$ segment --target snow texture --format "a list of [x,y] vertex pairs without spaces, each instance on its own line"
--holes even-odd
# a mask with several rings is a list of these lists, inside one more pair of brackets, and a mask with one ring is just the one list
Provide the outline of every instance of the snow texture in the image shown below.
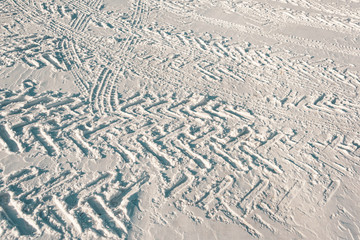
[[129,0],[0,0],[0,239],[199,239],[203,240],[268,239],[360,239],[360,2],[356,0]]

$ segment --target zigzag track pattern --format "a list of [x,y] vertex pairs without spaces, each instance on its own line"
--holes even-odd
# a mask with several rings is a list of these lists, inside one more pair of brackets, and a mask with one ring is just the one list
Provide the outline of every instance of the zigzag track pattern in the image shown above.
[[[309,138],[302,134],[283,129],[272,129],[262,124],[260,119],[252,112],[227,103],[217,97],[192,94],[182,99],[174,95],[154,96],[148,93],[138,93],[127,98],[118,99],[121,108],[113,115],[100,117],[92,113],[91,104],[80,96],[49,92],[34,95],[34,88],[27,88],[21,92],[1,91],[1,142],[6,151],[24,155],[39,153],[59,161],[69,156],[96,161],[106,161],[113,158],[120,174],[126,174],[129,170],[143,174],[128,184],[121,182],[119,193],[113,193],[117,182],[114,172],[104,172],[93,182],[89,181],[87,187],[74,183],[81,178],[93,178],[91,173],[74,174],[73,170],[60,172],[58,177],[49,178],[48,187],[25,191],[26,181],[34,181],[44,175],[49,176],[48,172],[37,167],[22,170],[18,173],[4,175],[1,206],[8,217],[8,223],[21,235],[39,236],[50,232],[60,237],[92,236],[126,238],[131,225],[131,214],[138,191],[149,181],[156,182],[164,203],[170,202],[186,215],[186,206],[198,208],[209,218],[217,221],[223,217],[240,226],[253,237],[260,238],[278,228],[292,229],[296,226],[284,225],[286,212],[297,210],[293,203],[299,194],[303,195],[316,186],[327,189],[312,198],[320,206],[324,206],[341,184],[341,179],[350,177],[355,173],[347,167],[359,157],[359,144],[355,136],[334,136],[328,140],[320,140],[321,136]],[[296,181],[287,183],[290,174],[303,175],[302,182]],[[93,221],[101,222],[104,227],[92,225]],[[341,156],[344,160],[340,166],[337,159]],[[265,224],[267,230],[259,228],[259,224]]]

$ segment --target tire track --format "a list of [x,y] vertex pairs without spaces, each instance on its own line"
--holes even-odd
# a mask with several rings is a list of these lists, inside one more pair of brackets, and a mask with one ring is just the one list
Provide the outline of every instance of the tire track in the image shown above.
[[[278,223],[286,221],[281,217],[288,211],[292,211],[298,195],[312,185],[308,183],[314,174],[323,179],[320,184],[326,190],[313,198],[322,206],[331,199],[340,184],[331,182],[335,178],[345,178],[351,176],[349,169],[337,166],[337,159],[328,156],[340,154],[346,148],[347,165],[356,160],[356,135],[347,135],[347,142],[328,140],[328,150],[319,151],[314,146],[326,146],[320,142],[299,136],[294,132],[263,126],[259,117],[230,104],[216,97],[193,94],[180,98],[175,95],[156,96],[148,93],[140,93],[117,100],[121,103],[118,115],[99,117],[93,113],[92,105],[83,101],[80,96],[52,93],[28,95],[29,91],[20,92],[4,95],[0,102],[1,124],[8,134],[3,133],[0,137],[7,139],[4,148],[17,155],[12,143],[17,142],[18,149],[24,149],[21,154],[42,154],[56,161],[71,156],[87,161],[93,159],[101,162],[110,153],[118,159],[123,173],[139,169],[147,175],[129,180],[130,184],[109,186],[116,183],[116,173],[108,171],[95,178],[91,175],[74,171],[64,171],[48,179],[43,188],[28,189],[25,185],[40,181],[40,176],[49,176],[50,172],[33,168],[3,176],[2,192],[14,192],[9,195],[23,206],[22,211],[8,218],[10,223],[25,220],[33,230],[16,229],[23,235],[40,236],[46,229],[57,236],[69,237],[82,236],[125,238],[129,233],[129,228],[134,211],[139,208],[136,204],[139,189],[149,181],[158,181],[159,191],[162,201],[176,204],[180,199],[185,205],[195,207],[209,215],[211,220],[220,214],[243,227],[250,235],[261,238],[263,230],[256,225],[265,222],[268,229],[279,228]],[[286,181],[291,173],[302,174],[303,181],[288,186]],[[245,181],[241,188],[236,187],[239,179],[251,179]],[[70,188],[63,194],[57,194],[64,189],[64,185]],[[322,100],[313,100],[318,105],[325,100],[325,95]],[[272,191],[280,192],[278,196],[271,196]],[[104,194],[100,192],[106,189],[111,192]],[[174,170],[182,174],[174,176]],[[33,222],[36,216],[41,220]],[[3,208],[7,209],[8,205],[4,204]],[[109,230],[100,231],[104,227]],[[282,225],[288,229],[292,227]]]

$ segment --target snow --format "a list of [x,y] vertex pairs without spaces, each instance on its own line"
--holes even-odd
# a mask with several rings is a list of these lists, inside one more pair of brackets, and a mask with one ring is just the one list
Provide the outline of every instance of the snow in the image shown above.
[[0,4],[0,239],[281,239],[360,239],[359,191],[360,187],[360,65],[360,1],[289,0],[249,1],[226,0],[3,0]]

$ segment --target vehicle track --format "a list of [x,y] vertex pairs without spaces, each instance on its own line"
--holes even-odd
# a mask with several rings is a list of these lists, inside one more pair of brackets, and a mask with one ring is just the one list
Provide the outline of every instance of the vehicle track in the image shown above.
[[[296,229],[296,226],[284,225],[286,212],[296,210],[294,202],[302,202],[298,195],[308,194],[315,185],[325,188],[324,195],[317,191],[313,201],[324,207],[341,186],[342,179],[351,178],[354,173],[349,167],[359,156],[357,135],[334,136],[328,140],[320,140],[322,134],[309,137],[289,130],[272,128],[251,112],[223,101],[218,97],[193,94],[180,98],[175,95],[157,96],[141,92],[127,98],[118,99],[120,109],[111,116],[98,117],[92,110],[92,105],[79,96],[50,92],[28,95],[35,90],[26,88],[21,92],[1,91],[0,109],[2,150],[12,154],[30,155],[35,153],[50,157],[55,163],[72,156],[71,169],[56,171],[59,175],[55,176],[46,170],[35,166],[21,170],[16,173],[2,174],[2,208],[8,216],[8,222],[20,235],[41,236],[49,231],[60,238],[87,237],[97,237],[126,238],[131,228],[132,214],[140,207],[135,204],[139,191],[146,193],[144,186],[150,182],[156,182],[162,201],[197,208],[214,221],[221,215],[238,225],[255,238],[261,238],[268,232],[258,226],[266,224],[267,229]],[[76,171],[83,161],[106,161],[109,157],[117,159],[115,163],[121,174],[127,175],[129,171],[142,172],[135,180],[117,182],[117,174],[113,171],[100,172],[97,178],[90,172]],[[43,181],[45,188],[29,188],[35,181]],[[294,175],[303,175],[301,182],[286,181]],[[4,237],[14,234],[10,230],[3,233]],[[316,107],[325,96],[313,102]],[[337,159],[341,156],[343,160],[340,165]],[[157,211],[155,207],[145,211]],[[237,187],[241,181],[242,187]]]

